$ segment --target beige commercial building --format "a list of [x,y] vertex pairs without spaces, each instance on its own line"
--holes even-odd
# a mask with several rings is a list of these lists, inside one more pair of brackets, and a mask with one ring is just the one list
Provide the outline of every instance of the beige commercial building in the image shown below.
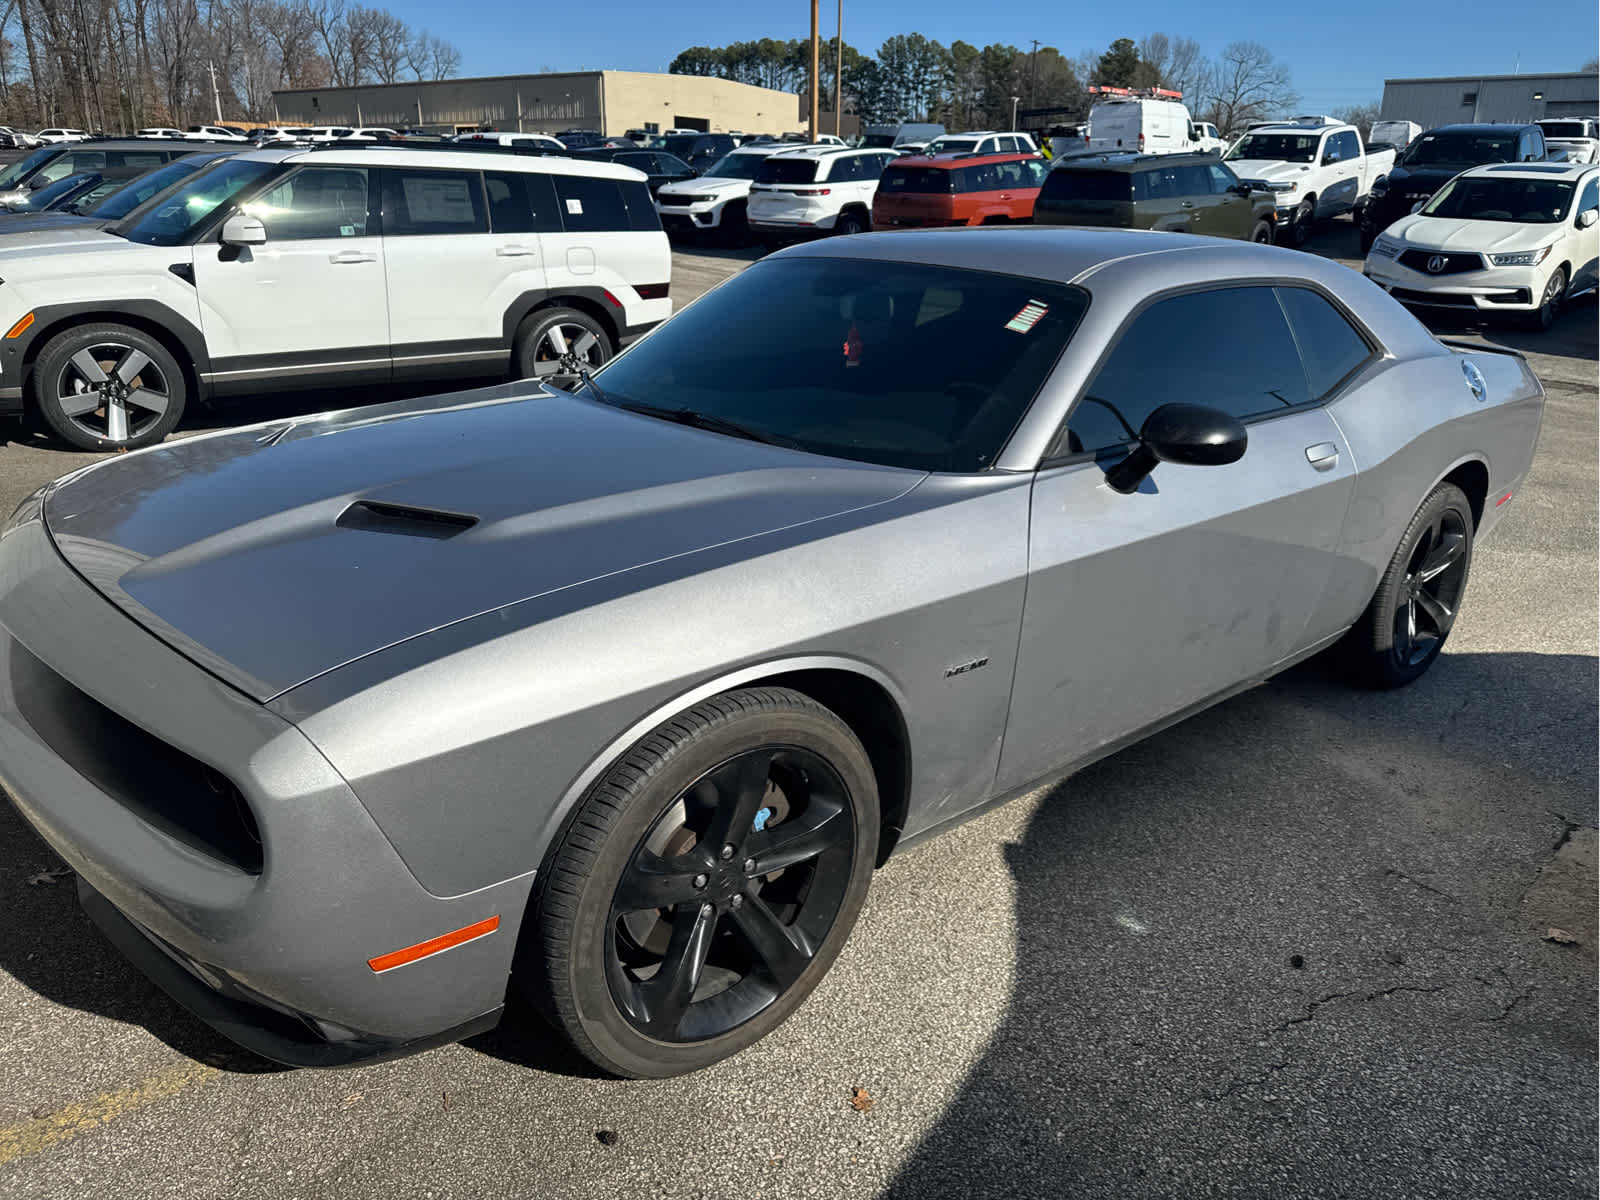
[[433,132],[463,132],[485,127],[505,131],[552,133],[583,128],[615,136],[636,128],[660,133],[670,128],[779,134],[805,128],[798,95],[710,77],[606,70],[488,77],[280,91],[273,93],[279,122],[318,125],[342,124],[424,129]]

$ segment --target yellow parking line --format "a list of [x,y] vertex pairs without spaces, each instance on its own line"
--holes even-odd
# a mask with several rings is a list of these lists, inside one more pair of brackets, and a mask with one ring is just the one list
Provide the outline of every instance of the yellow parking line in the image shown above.
[[0,1165],[43,1150],[187,1089],[207,1083],[220,1073],[218,1069],[201,1063],[186,1063],[151,1077],[133,1086],[104,1093],[88,1101],[70,1104],[46,1115],[0,1130]]

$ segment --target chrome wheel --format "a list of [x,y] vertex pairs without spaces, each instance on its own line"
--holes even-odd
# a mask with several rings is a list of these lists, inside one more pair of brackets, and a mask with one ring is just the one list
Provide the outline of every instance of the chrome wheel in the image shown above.
[[120,444],[136,439],[164,419],[172,400],[172,382],[144,350],[114,342],[97,342],[74,352],[58,372],[54,385],[56,406],[67,421],[90,437]]
[[576,323],[556,322],[544,328],[539,334],[534,346],[531,376],[541,381],[563,389],[571,388],[581,381],[581,371],[597,369],[606,359],[606,349],[600,338],[594,331]]
[[1417,541],[1397,592],[1397,604],[1393,616],[1392,654],[1396,665],[1402,668],[1414,667],[1429,657],[1448,634],[1454,622],[1465,583],[1469,534],[1462,514],[1454,508],[1447,508],[1434,519]]

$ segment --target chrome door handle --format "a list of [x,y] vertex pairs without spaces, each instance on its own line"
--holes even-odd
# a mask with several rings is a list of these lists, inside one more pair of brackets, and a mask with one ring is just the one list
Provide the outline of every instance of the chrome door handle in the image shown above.
[[342,251],[329,256],[329,262],[335,264],[351,264],[373,262],[377,261],[376,253],[357,251]]
[[1193,202],[1191,201],[1185,200],[1181,202],[1181,207],[1187,209],[1193,208]]
[[518,245],[499,246],[495,251],[498,256],[512,257],[519,256],[529,256],[537,253],[533,248]]
[[1305,454],[1309,463],[1318,471],[1328,471],[1337,466],[1339,458],[1338,450],[1335,444],[1330,442],[1324,442],[1306,448]]

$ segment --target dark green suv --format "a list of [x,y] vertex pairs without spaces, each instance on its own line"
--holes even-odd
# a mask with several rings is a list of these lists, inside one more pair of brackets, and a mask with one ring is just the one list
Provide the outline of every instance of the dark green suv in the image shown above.
[[1184,154],[1180,155],[1090,155],[1058,160],[1047,176],[1034,207],[1033,223],[1151,229],[1159,231],[1199,233],[1266,243],[1273,241],[1276,209],[1274,193],[1247,185],[1214,155]]

